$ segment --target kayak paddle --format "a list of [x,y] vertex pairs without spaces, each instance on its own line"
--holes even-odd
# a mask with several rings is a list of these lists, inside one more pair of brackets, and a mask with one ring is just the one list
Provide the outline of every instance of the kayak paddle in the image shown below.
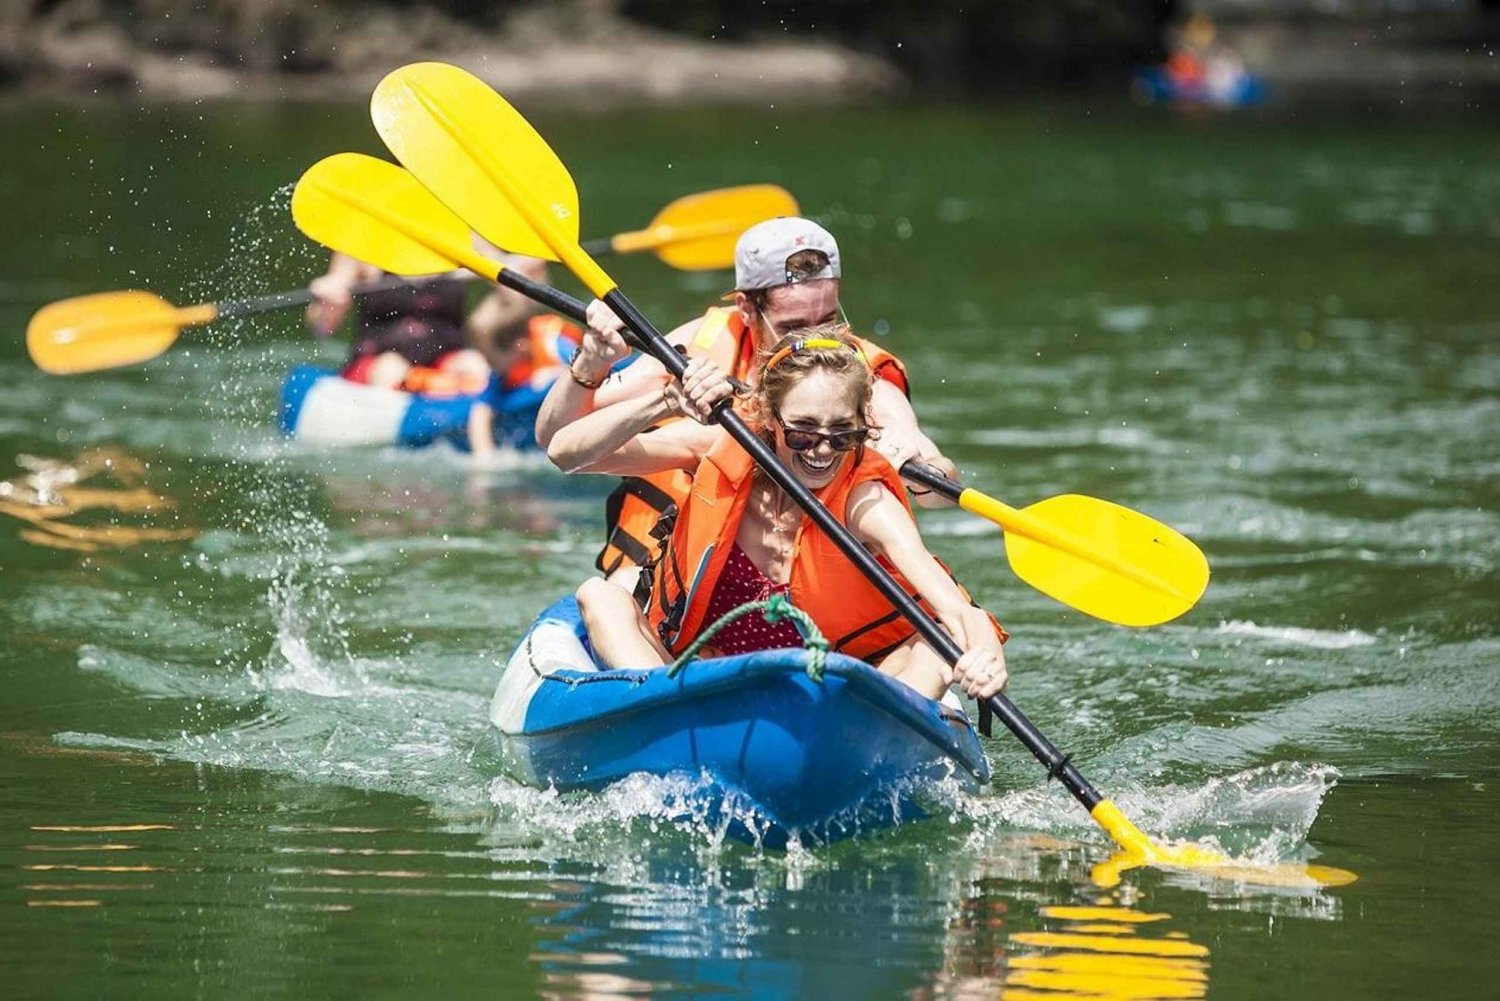
[[[180,307],[155,294],[137,290],[105,292],[69,298],[44,306],[33,315],[27,328],[27,350],[38,368],[52,374],[75,374],[139,364],[161,355],[176,341],[183,328],[306,305],[316,298],[305,288],[266,296]],[[799,207],[790,193],[775,185],[763,184],[725,188],[683,196],[664,207],[646,228],[590,243],[596,253],[627,253],[649,250],[668,265],[685,271],[730,268],[737,239],[749,226],[780,215],[796,215]],[[351,291],[354,296],[404,287],[411,281],[398,275],[355,286]]]
[[[1007,551],[1020,578],[1043,592],[1090,615],[1123,624],[1153,624],[1185,612],[1207,583],[1206,562],[1195,546],[1170,528],[1129,509],[1101,500],[1073,495],[1049,499],[1020,512],[913,462],[901,469],[904,477],[937,490],[1008,529]],[[358,153],[332,155],[307,170],[293,191],[292,210],[298,228],[319,243],[392,272],[446,271],[462,266],[531,297],[582,323],[584,304],[552,287],[517,276],[469,246],[467,225],[403,167]],[[1169,571],[1171,583],[1159,576]]]
[[[379,84],[372,99],[372,119],[389,149],[430,190],[472,228],[500,247],[561,262],[625,322],[672,375],[680,377],[687,364],[578,242],[578,201],[576,187],[565,166],[531,125],[495,91],[466,71],[440,63],[417,63],[394,71]],[[987,701],[992,710],[1053,777],[1058,778],[1134,863],[1177,867],[1193,867],[1232,864],[1226,856],[1198,845],[1162,845],[1154,842],[1088,783],[1076,767],[1002,693]],[[724,401],[716,410],[715,419],[802,508],[951,665],[963,653],[956,643],[895,581],[863,546],[831,515]],[[1330,869],[1329,882],[1354,877]]]
[[[295,224],[308,237],[330,249],[363,260],[393,274],[409,276],[465,268],[475,276],[505,286],[578,323],[587,324],[586,303],[565,292],[512,271],[499,262],[472,249],[468,226],[403,167],[365,154],[342,153],[329,156],[304,172],[294,188],[291,207]],[[621,335],[632,348],[643,349],[634,334],[626,329]]]
[[728,188],[684,196],[664,207],[645,229],[585,243],[584,250],[593,255],[651,250],[665,263],[680,270],[713,270],[732,267],[736,243],[743,232],[757,223],[780,216],[796,216],[800,210],[793,196],[783,188],[769,183]]
[[1005,530],[1005,550],[1014,573],[1033,588],[1071,607],[1108,622],[1136,627],[1155,625],[1174,619],[1193,607],[1206,589],[1209,577],[1208,563],[1200,548],[1176,530],[1141,513],[1106,500],[1075,494],[1058,495],[1019,509],[945,477],[932,468],[908,461],[900,470],[903,477],[934,490],[969,511],[994,522]]
[[[27,351],[38,368],[52,374],[75,374],[143,363],[164,353],[175,341],[183,328],[305,305],[315,298],[306,288],[258,297],[180,307],[153,293],[139,290],[102,292],[61,300],[38,309],[27,326]],[[405,287],[413,283],[405,277],[389,277],[353,287],[352,294],[357,295]]]
[[331,249],[350,255],[398,276],[444,273],[462,266],[480,277],[512,289],[576,321],[584,322],[586,305],[575,297],[525,277],[473,248],[468,226],[401,166],[356,152],[331,155],[306,170],[295,186],[291,202],[293,221],[304,234]]

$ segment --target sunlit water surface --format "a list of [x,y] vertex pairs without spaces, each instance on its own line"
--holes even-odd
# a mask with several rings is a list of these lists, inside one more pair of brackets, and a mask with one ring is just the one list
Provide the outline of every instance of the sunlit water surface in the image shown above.
[[[147,287],[182,303],[298,286],[320,263],[287,221],[288,182],[320,155],[375,143],[358,107],[8,108],[0,128],[30,152],[0,167],[12,237],[0,250],[0,378],[0,604],[9,695],[0,709],[0,950],[11,997],[250,993],[1106,997],[1461,996],[1500,970],[1478,937],[1495,913],[1497,641],[1500,172],[1493,132],[1481,118],[1173,119],[1112,107],[640,115],[613,120],[537,114],[581,186],[588,235],[633,228],[682,192],[763,179],[787,184],[843,241],[849,316],[909,361],[924,422],[975,485],[1018,505],[1068,490],[1108,497],[1163,518],[1200,542],[1215,568],[1210,592],[1182,621],[1144,632],[1101,625],[1055,605],[1010,575],[996,528],[954,511],[923,516],[930,543],[1011,629],[1012,697],[1140,825],[1160,835],[1207,839],[1248,860],[1314,859],[1361,875],[1341,890],[1259,886],[1194,874],[1134,870],[1109,891],[1089,879],[1109,847],[1081,810],[1004,734],[988,742],[997,781],[979,794],[943,789],[938,817],[852,842],[766,853],[674,816],[683,783],[636,778],[598,795],[560,795],[498,778],[485,709],[502,663],[534,613],[589,573],[606,485],[511,461],[477,469],[455,454],[319,453],[288,447],[270,426],[278,383],[289,365],[339,352],[301,340],[289,316],[188,333],[165,357],[142,368],[63,379],[40,376],[23,357],[23,323],[45,301],[106,288]],[[610,265],[628,292],[665,326],[692,315],[726,287],[726,277],[674,274],[648,258]]]

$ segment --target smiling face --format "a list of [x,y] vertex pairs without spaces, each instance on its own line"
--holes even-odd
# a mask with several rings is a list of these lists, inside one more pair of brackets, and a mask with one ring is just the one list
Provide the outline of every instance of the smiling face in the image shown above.
[[816,279],[771,288],[759,299],[742,292],[736,293],[736,306],[747,325],[755,332],[759,349],[766,349],[791,332],[837,321],[839,317],[839,281],[835,279]]
[[832,482],[845,462],[852,461],[855,451],[839,452],[825,438],[809,451],[795,451],[788,446],[783,426],[795,429],[822,432],[826,434],[857,429],[865,426],[858,390],[848,379],[827,371],[814,369],[787,390],[770,425],[778,456],[808,489],[818,490]]

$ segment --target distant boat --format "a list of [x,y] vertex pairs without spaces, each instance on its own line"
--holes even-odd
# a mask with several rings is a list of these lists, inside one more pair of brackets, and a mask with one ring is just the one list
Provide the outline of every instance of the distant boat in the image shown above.
[[1186,106],[1239,107],[1259,104],[1267,98],[1270,89],[1263,78],[1249,72],[1235,62],[1227,61],[1218,67],[1212,62],[1198,72],[1185,71],[1180,62],[1171,59],[1165,64],[1139,70],[1132,80],[1131,93],[1141,104],[1169,104]]

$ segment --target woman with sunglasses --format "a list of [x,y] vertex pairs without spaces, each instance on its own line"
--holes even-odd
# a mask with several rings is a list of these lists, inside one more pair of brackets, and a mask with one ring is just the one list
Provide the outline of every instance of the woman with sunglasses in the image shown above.
[[[811,615],[836,651],[865,660],[934,699],[954,683],[983,699],[1005,687],[1004,632],[992,616],[978,607],[922,544],[897,471],[867,443],[879,431],[869,421],[873,374],[844,325],[830,324],[782,337],[762,363],[744,414],[780,459],[946,628],[965,652],[952,669],[913,628],[723,429],[701,423],[733,391],[723,372],[705,359],[691,360],[680,385],[669,381],[659,394],[619,402],[583,417],[558,432],[549,445],[549,458],[563,470],[637,476],[678,468],[692,471],[693,483],[662,557],[653,569],[644,611],[624,590],[596,577],[578,589],[579,604],[596,658],[610,668],[667,664],[705,628],[733,607],[780,592]],[[710,653],[729,655],[802,644],[793,626],[748,615],[719,631]],[[656,426],[679,414],[696,418]]]

